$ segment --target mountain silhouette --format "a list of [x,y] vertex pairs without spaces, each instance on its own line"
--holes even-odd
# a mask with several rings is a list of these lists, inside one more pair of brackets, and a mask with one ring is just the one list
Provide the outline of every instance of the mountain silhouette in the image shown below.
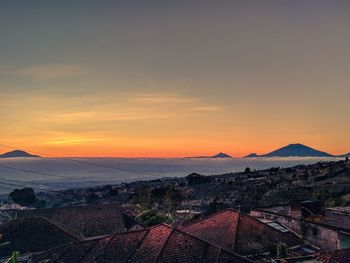
[[272,152],[262,155],[259,156],[261,157],[334,157],[331,154],[317,150],[302,144],[298,143],[296,144],[290,144],[284,147],[278,149]]
[[39,157],[41,156],[35,155],[33,155],[28,153],[24,151],[18,150],[13,150],[15,151],[11,151],[0,155],[0,158],[7,158],[24,157]]
[[258,157],[260,156],[255,153],[252,153],[244,157],[251,158]]
[[229,155],[221,152],[219,154],[209,157],[212,158],[231,158],[233,157]]
[[233,158],[233,157],[227,154],[221,152],[217,154],[212,156],[204,156],[188,157],[185,158],[219,158],[217,159],[226,158]]

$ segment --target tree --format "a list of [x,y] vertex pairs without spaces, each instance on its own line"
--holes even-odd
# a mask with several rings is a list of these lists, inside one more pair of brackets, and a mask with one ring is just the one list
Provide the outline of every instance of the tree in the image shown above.
[[245,172],[246,173],[250,173],[251,171],[250,167],[246,167]]
[[209,206],[208,213],[211,214],[216,213],[218,209],[218,197],[216,194],[214,198],[209,204]]
[[288,248],[286,244],[287,243],[281,242],[277,244],[277,258],[286,258],[287,256]]
[[166,217],[160,214],[153,210],[146,210],[137,216],[137,219],[141,221],[141,223],[147,227],[148,227],[162,223],[166,221],[167,219]]
[[143,211],[147,209],[150,208],[151,204],[151,192],[149,188],[145,186],[142,186],[137,189],[136,190],[134,195],[131,201],[132,204],[139,205]]
[[25,187],[27,188],[17,189],[16,189],[9,194],[9,198],[17,204],[25,206],[34,204],[36,200],[36,197],[33,189],[31,188],[29,188]]
[[95,193],[93,193],[95,192],[91,193],[87,196],[86,201],[87,204],[91,204],[96,202],[98,200],[99,196]]
[[172,214],[176,209],[179,204],[183,199],[183,197],[180,192],[180,191],[174,188],[170,188],[166,191],[165,200],[166,211]]

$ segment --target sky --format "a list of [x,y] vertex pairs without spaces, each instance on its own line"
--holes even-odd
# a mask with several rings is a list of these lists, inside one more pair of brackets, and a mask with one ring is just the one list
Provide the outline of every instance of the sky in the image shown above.
[[350,132],[349,109],[350,85],[350,0],[292,0],[264,1],[228,0],[209,1],[203,0],[151,1],[92,1],[88,0],[32,1],[4,0],[0,5],[0,143],[20,148],[44,152],[57,156],[175,157],[214,154],[221,151],[235,156],[243,156],[252,152],[265,153],[290,143],[302,143],[335,154],[350,153]]

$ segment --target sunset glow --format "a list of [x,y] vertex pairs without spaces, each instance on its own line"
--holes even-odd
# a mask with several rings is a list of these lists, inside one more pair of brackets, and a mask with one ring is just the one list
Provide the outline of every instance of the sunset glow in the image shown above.
[[[58,1],[50,1],[29,5],[8,1],[0,8],[0,102],[1,144],[42,152],[57,156],[173,157],[210,155],[222,152],[238,157],[254,152],[261,154],[290,143],[303,143],[334,154],[343,154],[350,151],[350,125],[348,113],[350,92],[350,3],[346,1],[254,1],[255,5],[242,1],[224,1],[219,5],[213,5],[211,1],[179,1],[166,5],[161,1],[150,1],[149,5],[121,1],[98,3],[91,1],[75,1],[65,5]],[[0,153],[9,150],[0,147]]]

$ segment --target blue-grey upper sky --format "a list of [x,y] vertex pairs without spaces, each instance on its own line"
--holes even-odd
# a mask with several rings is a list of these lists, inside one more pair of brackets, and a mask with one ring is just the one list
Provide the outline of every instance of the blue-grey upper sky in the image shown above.
[[28,145],[58,154],[82,154],[88,146],[98,145],[95,155],[160,156],[176,156],[225,150],[235,155],[245,154],[253,150],[262,151],[291,142],[301,142],[337,153],[350,150],[350,142],[347,135],[350,131],[347,113],[350,88],[350,1],[343,0],[215,1],[195,0],[177,1],[65,1],[22,1],[13,0],[0,2],[0,61],[1,123],[6,124],[2,132],[10,143]]

